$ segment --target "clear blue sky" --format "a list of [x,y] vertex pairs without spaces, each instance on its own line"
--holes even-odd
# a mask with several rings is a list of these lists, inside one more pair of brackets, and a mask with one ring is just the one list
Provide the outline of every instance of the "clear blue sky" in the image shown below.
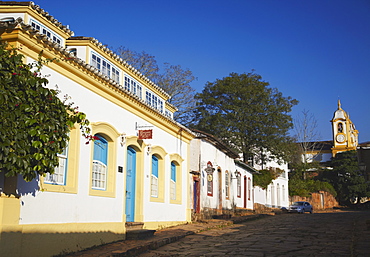
[[342,108],[347,111],[359,131],[359,142],[370,141],[370,0],[190,0],[115,0],[65,1],[35,0],[35,2],[65,25],[69,25],[76,36],[85,36],[94,37],[114,50],[120,46],[124,46],[139,52],[144,51],[155,56],[159,64],[166,62],[190,69],[197,78],[191,85],[198,91],[202,90],[206,82],[227,76],[232,72],[242,73],[249,72],[253,69],[274,87],[278,88],[285,96],[290,96],[301,102],[293,109],[292,116],[296,117],[305,109],[316,116],[322,141],[332,139],[330,121],[337,106],[337,99],[341,100]]

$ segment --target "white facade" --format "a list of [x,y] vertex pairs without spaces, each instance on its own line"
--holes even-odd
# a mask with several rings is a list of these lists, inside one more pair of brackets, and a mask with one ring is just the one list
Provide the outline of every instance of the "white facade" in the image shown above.
[[190,166],[192,171],[192,175],[190,175],[190,180],[194,182],[191,186],[192,206],[193,212],[197,213],[208,212],[212,214],[221,214],[236,208],[253,209],[253,177],[252,175],[253,169],[247,165],[235,160],[239,156],[228,148],[220,141],[212,136],[198,131],[198,138],[191,140],[191,152],[193,153]]
[[[23,2],[18,5],[6,6],[0,3],[0,19],[4,17],[13,17],[9,27],[2,35],[2,39],[13,43],[25,57],[25,62],[34,62],[42,49],[45,57],[54,57],[60,61],[47,63],[40,72],[49,80],[48,87],[60,90],[59,98],[63,99],[65,95],[86,115],[90,122],[91,133],[101,141],[86,141],[77,125],[71,130],[69,143],[60,170],[60,178],[57,182],[40,177],[30,182],[25,182],[20,176],[11,182],[0,172],[0,256],[49,256],[65,252],[75,251],[104,243],[125,239],[127,223],[141,223],[143,228],[154,229],[190,222],[191,218],[188,185],[190,141],[194,136],[192,132],[171,119],[176,108],[167,102],[169,95],[135,69],[119,58],[95,39],[82,37],[72,38],[73,33],[31,2]],[[10,186],[16,187],[16,193],[11,198],[5,190]],[[31,235],[34,240],[22,239]],[[15,231],[17,236],[12,238]]]

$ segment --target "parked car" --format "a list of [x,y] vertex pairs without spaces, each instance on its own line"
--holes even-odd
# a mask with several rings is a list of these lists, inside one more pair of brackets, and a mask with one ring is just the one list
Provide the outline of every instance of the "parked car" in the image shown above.
[[308,202],[302,201],[296,201],[298,202],[294,202],[293,204],[289,206],[288,211],[288,212],[293,213],[293,212],[300,213],[310,212],[311,214],[313,213],[313,209],[312,205]]

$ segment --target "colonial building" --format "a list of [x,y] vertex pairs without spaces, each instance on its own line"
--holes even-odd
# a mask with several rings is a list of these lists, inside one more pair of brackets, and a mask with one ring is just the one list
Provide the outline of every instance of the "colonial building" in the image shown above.
[[207,133],[197,130],[193,130],[197,137],[191,141],[191,159],[190,163],[191,171],[191,175],[190,179],[192,182],[191,189],[192,207],[194,215],[194,219],[199,218],[211,218],[216,215],[229,214],[237,209],[253,210],[253,173],[258,172],[248,165],[239,161],[239,155],[227,146],[219,139]]
[[338,99],[338,107],[333,116],[332,120],[330,121],[332,126],[332,140],[322,141],[304,142],[300,142],[299,144],[302,151],[302,161],[305,161],[309,163],[313,161],[317,161],[324,165],[328,164],[332,158],[339,152],[354,150],[356,150],[358,145],[358,136],[359,132],[356,129],[354,124],[351,120],[348,113],[341,108],[341,104]]
[[189,162],[190,142],[194,136],[192,132],[176,122],[172,118],[176,108],[167,102],[169,95],[93,37],[74,37],[73,32],[40,7],[31,2],[0,2],[0,29],[1,39],[7,42],[25,56],[25,62],[34,62],[40,53],[46,58],[54,58],[60,61],[49,63],[43,67],[42,74],[47,76],[50,88],[57,85],[61,96],[68,94],[81,111],[85,112],[91,123],[92,134],[98,139],[94,142],[86,145],[77,126],[71,132],[68,147],[60,156],[60,164],[53,175],[49,174],[26,183],[21,176],[9,178],[0,173],[0,256],[48,256],[80,250],[85,248],[126,238],[126,230],[134,224],[149,229],[154,229],[184,223],[191,221],[191,208],[189,204]]

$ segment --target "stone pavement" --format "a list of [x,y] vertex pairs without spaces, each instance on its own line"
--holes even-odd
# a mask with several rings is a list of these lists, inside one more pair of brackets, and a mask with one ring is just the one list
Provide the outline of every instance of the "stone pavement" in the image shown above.
[[67,257],[97,257],[118,256],[122,257],[129,256],[136,256],[149,250],[158,248],[165,245],[179,240],[187,236],[196,234],[207,230],[218,229],[230,226],[234,224],[245,222],[251,220],[259,219],[270,215],[274,215],[274,213],[267,214],[258,214],[236,217],[229,220],[215,219],[208,220],[190,223],[191,224],[185,224],[159,230],[155,233],[153,237],[141,240],[126,240],[95,247],[82,251],[71,254],[63,255]]
[[[67,256],[140,256],[144,257],[161,256],[304,256],[370,256],[370,211],[337,211],[331,212],[317,213],[313,215],[308,214],[287,214],[274,216],[265,214],[253,215],[235,218],[231,220],[210,220],[177,226],[157,231],[153,237],[142,240],[127,240],[109,244],[72,254]],[[245,222],[249,220],[255,220],[252,222]]]
[[307,214],[298,214],[280,215],[245,223],[229,226],[222,229],[215,229],[188,236],[178,241],[140,255],[142,257],[165,256],[282,256],[286,257],[305,256],[325,257],[330,256],[336,256],[366,257],[370,256],[370,211],[340,211],[342,212]]

